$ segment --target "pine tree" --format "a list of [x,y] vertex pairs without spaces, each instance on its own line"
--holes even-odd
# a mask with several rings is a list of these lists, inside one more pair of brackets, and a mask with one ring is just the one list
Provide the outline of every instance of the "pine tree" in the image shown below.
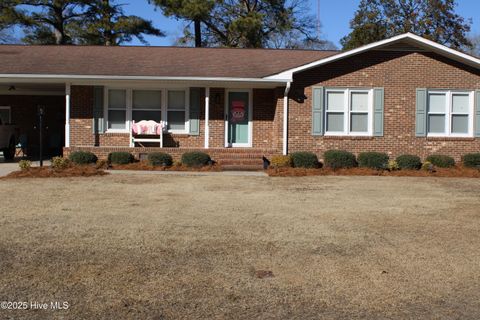
[[456,49],[463,49],[471,47],[471,43],[467,37],[472,22],[455,13],[456,0],[362,0],[350,24],[352,32],[340,41],[345,51],[373,42],[385,39],[402,33],[411,32],[426,38]]

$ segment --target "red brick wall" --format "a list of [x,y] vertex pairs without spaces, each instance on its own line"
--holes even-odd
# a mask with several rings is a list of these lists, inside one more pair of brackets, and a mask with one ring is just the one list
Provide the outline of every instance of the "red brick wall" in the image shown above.
[[[106,133],[95,135],[92,128],[93,122],[93,86],[72,86],[71,109],[71,146],[91,147],[97,145],[101,147],[129,147],[129,135],[122,133]],[[276,91],[272,89],[253,89],[253,148],[276,148],[278,142],[276,136],[278,121],[282,121],[279,117],[276,102]],[[225,88],[210,88],[210,113],[209,126],[210,130],[209,143],[210,148],[223,148],[225,144],[225,129],[224,116]],[[193,148],[203,148],[205,139],[205,110],[204,99],[205,91],[201,96],[200,115],[200,135],[176,134],[165,134],[164,139],[164,147]],[[151,144],[147,146],[155,146]]]
[[[434,88],[475,90],[480,88],[480,71],[431,53],[373,51],[304,72],[295,76],[291,95],[303,93],[308,97],[303,103],[290,100],[289,108],[289,152],[309,150],[321,155],[328,149],[343,149],[356,153],[367,151],[376,151],[387,152],[393,157],[406,153],[415,154],[424,158],[430,154],[438,153],[450,155],[459,160],[464,153],[480,151],[480,139],[468,138],[428,138],[415,136],[415,128],[416,88]],[[311,135],[312,86],[316,85],[331,87],[385,87],[384,137],[319,137]]]

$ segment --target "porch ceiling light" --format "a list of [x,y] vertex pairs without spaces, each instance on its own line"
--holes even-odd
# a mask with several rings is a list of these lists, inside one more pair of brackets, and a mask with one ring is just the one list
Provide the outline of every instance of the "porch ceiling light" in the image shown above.
[[16,87],[12,85],[8,88],[8,91],[15,91],[16,89]]

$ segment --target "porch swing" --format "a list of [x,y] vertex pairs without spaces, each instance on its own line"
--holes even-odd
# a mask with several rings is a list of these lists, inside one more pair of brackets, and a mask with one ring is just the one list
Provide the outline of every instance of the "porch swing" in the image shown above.
[[[161,149],[163,146],[163,135],[167,127],[167,123],[164,121],[157,122],[152,120],[143,120],[138,122],[132,121],[130,128],[130,147],[134,147],[137,142],[141,147],[145,146],[141,143],[158,143]],[[141,136],[152,136],[152,138],[144,138]]]

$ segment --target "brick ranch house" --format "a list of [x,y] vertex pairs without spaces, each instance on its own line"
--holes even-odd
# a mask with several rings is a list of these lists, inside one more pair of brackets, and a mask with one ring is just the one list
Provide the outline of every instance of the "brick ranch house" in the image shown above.
[[77,150],[89,150],[102,157],[113,151],[129,151],[137,156],[159,150],[160,144],[132,142],[130,131],[132,120],[163,120],[168,123],[164,135],[163,150],[178,158],[184,151],[205,150],[216,160],[226,163],[258,164],[262,155],[285,154],[297,151],[313,151],[321,157],[327,149],[342,149],[357,153],[365,151],[387,152],[392,157],[407,153],[425,157],[430,154],[439,153],[451,155],[458,161],[463,154],[480,151],[480,60],[412,34],[405,34],[345,52],[331,51],[152,47],[31,46],[0,45],[0,111],[4,118],[20,126],[33,154],[38,146],[37,106],[43,106],[45,111],[47,147],[63,149],[64,154]]

